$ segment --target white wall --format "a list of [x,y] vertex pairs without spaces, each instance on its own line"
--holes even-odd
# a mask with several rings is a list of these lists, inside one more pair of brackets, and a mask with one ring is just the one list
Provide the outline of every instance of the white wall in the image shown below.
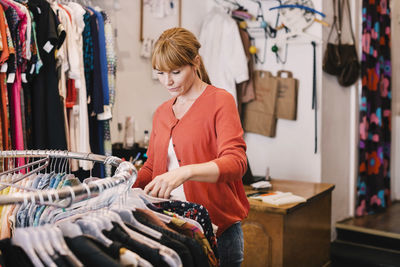
[[[400,94],[398,91],[400,84],[400,78],[396,75],[392,75],[392,136],[391,165],[391,177],[392,199],[396,200],[400,199],[400,164],[397,164],[400,160]],[[400,52],[398,48],[400,43],[400,35],[398,34],[400,27],[400,1],[390,1],[392,14],[391,17],[392,19],[391,24],[392,30],[391,40],[392,70],[392,74],[399,73],[400,69]]]

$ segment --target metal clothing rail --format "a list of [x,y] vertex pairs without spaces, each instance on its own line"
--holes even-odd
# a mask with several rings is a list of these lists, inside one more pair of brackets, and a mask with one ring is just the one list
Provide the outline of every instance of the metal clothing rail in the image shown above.
[[117,157],[100,155],[89,153],[73,152],[62,150],[9,150],[7,151],[0,151],[0,157],[5,157],[9,158],[14,157],[46,157],[48,156],[54,158],[67,158],[81,160],[89,160],[94,162],[98,162],[112,165],[116,167],[123,161]]
[[67,158],[100,162],[117,166],[114,176],[112,177],[97,180],[87,184],[82,183],[82,184],[74,186],[67,186],[57,190],[47,190],[31,192],[20,192],[8,195],[0,195],[0,205],[14,204],[21,203],[33,202],[45,205],[57,205],[53,200],[60,200],[70,198],[71,200],[68,206],[72,204],[75,197],[85,195],[93,197],[102,192],[105,188],[112,187],[122,184],[127,184],[127,188],[131,187],[136,180],[137,172],[132,163],[125,161],[113,156],[108,156],[110,157],[100,155],[74,152],[50,150],[49,151],[41,150],[25,150],[23,151],[0,151],[0,157],[5,157],[9,158],[14,157],[44,157]]

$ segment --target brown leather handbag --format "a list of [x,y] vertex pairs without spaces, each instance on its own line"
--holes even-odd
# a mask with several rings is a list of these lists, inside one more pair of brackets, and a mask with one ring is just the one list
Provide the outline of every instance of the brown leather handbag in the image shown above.
[[[349,86],[355,83],[358,79],[360,75],[360,65],[356,48],[356,44],[353,30],[351,24],[351,15],[348,0],[338,0],[338,6],[336,6],[336,0],[333,0],[334,12],[334,20],[328,37],[328,41],[323,60],[323,69],[326,73],[337,76],[339,84],[343,86]],[[341,38],[343,17],[343,9],[346,4],[349,18],[349,24],[353,42],[352,44],[342,44]],[[331,43],[330,40],[333,30],[337,31],[337,43]],[[336,14],[336,9],[337,7],[339,13],[338,17]]]

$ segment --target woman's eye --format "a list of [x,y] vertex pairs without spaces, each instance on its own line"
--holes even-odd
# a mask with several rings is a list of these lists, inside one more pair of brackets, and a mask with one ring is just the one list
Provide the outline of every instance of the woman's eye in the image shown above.
[[171,73],[175,74],[179,74],[181,72],[179,71],[174,71]]
[[157,73],[158,75],[162,75],[164,73],[159,71]]

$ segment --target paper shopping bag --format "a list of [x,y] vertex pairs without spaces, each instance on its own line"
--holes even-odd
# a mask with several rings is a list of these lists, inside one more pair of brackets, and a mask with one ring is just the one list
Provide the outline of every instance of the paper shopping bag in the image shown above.
[[252,101],[244,105],[244,111],[243,126],[245,131],[259,134],[270,137],[274,137],[276,132],[276,117],[275,113],[277,92],[277,80],[269,71],[254,71],[253,77],[254,77],[255,100]]
[[[282,70],[277,72],[278,89],[276,111],[276,117],[280,119],[296,120],[297,114],[297,106],[298,84],[298,80],[292,77],[292,73],[289,71]],[[288,77],[283,77],[284,72]]]

